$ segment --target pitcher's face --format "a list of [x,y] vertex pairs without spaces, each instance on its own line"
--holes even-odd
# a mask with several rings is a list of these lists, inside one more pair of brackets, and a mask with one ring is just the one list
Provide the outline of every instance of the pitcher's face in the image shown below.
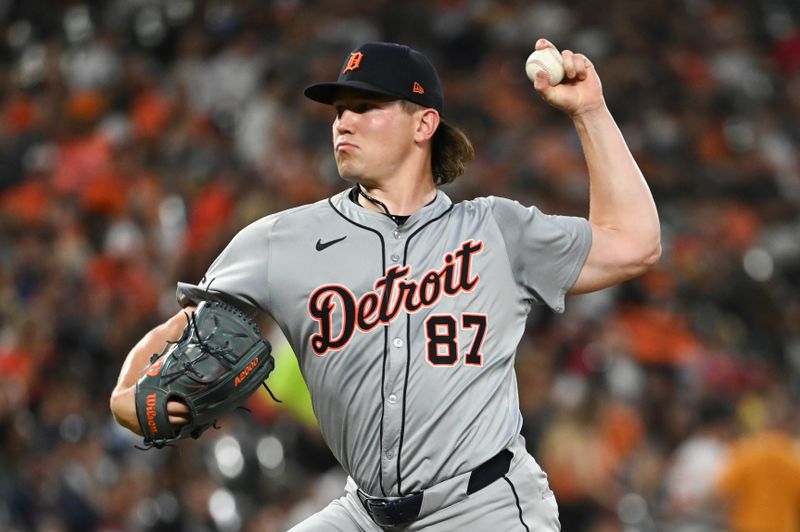
[[332,135],[335,158],[339,173],[345,179],[356,182],[375,182],[394,175],[407,159],[415,145],[414,139],[415,123],[414,116],[403,109],[399,101],[385,97],[352,91],[343,91],[334,102],[336,117],[332,126]]

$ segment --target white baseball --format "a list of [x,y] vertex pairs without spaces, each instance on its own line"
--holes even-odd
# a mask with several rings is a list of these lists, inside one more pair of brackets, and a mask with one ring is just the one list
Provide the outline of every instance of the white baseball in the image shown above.
[[561,54],[553,48],[548,47],[540,50],[537,50],[530,54],[526,61],[525,70],[528,77],[531,81],[535,81],[535,76],[538,71],[543,70],[548,74],[551,87],[561,82],[564,76],[564,71]]

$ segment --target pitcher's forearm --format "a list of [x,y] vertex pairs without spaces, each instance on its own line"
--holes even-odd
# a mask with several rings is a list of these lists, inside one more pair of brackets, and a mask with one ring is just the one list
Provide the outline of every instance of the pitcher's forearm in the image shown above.
[[141,435],[141,429],[136,415],[135,402],[135,386],[143,371],[149,363],[151,356],[162,351],[167,341],[175,341],[179,339],[187,322],[185,313],[190,313],[192,309],[188,308],[175,315],[167,321],[151,330],[131,349],[124,362],[119,375],[117,383],[111,395],[110,406],[112,413],[119,424]]
[[651,192],[618,127],[608,109],[604,107],[572,117],[582,144],[590,176],[590,203],[589,220],[593,225],[618,232],[636,241],[639,245],[650,248],[660,246],[660,228],[657,210]]
[[161,353],[167,341],[175,341],[179,339],[187,322],[184,312],[180,312],[167,321],[151,330],[132,348],[122,366],[116,387],[123,388],[133,386],[141,375],[141,371],[148,365],[151,356],[155,353]]

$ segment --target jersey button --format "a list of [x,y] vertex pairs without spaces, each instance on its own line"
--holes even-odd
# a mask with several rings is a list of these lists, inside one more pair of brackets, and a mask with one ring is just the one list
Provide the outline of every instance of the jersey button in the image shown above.
[[394,404],[397,402],[397,398],[396,395],[392,394],[388,397],[388,399],[389,403]]
[[399,348],[403,346],[403,340],[400,338],[395,338],[392,343],[397,348]]
[[394,254],[391,256],[391,260],[394,262],[398,262],[400,260],[400,256],[398,254]]
[[385,455],[387,459],[391,459],[394,457],[394,453],[390,450],[388,451],[386,451]]
[[393,236],[395,239],[399,239],[400,237],[400,233],[399,229],[395,229],[393,232]]

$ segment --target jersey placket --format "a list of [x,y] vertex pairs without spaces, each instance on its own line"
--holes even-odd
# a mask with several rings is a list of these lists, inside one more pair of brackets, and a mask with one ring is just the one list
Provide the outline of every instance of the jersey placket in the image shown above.
[[[403,425],[403,397],[408,349],[407,342],[407,316],[405,311],[401,311],[388,327],[389,343],[385,366],[383,417],[383,433],[381,463],[384,488],[393,492],[401,490],[401,480],[399,476],[399,459],[401,436]],[[401,226],[397,226],[387,240],[387,267],[402,266],[404,248],[407,235]]]

